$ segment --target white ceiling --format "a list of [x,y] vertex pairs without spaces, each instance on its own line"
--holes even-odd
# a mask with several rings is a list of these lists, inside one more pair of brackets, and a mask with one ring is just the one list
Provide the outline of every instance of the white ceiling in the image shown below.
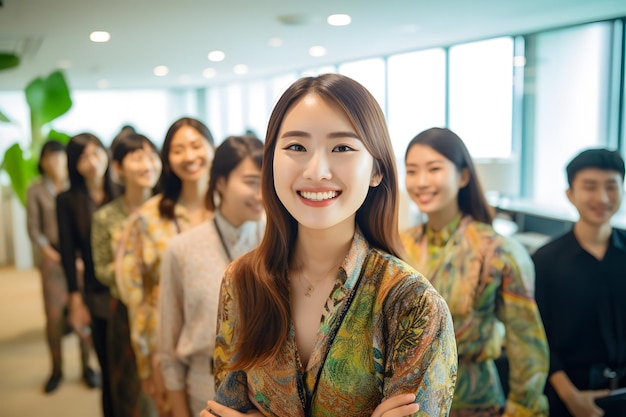
[[[0,72],[0,90],[21,90],[36,76],[46,75],[64,63],[69,63],[66,73],[71,87],[75,89],[96,89],[100,80],[106,80],[110,89],[203,86],[228,81],[237,77],[254,78],[287,70],[312,68],[343,61],[491,37],[506,34],[527,33],[550,27],[567,25],[626,15],[626,0],[272,0],[0,0],[0,52],[16,52],[23,57],[20,67]],[[326,17],[334,13],[346,13],[352,15],[352,25],[333,28],[325,23]],[[99,45],[88,40],[89,33],[95,30],[108,30],[112,37],[110,42]],[[209,62],[206,55],[215,48],[226,52],[226,59],[218,64]],[[325,46],[329,52],[324,58],[308,57],[308,49],[315,45]],[[233,75],[234,64],[247,64],[251,71],[245,76]],[[153,67],[166,64],[170,70],[166,77],[153,76]],[[201,75],[208,66],[217,70],[217,76],[209,80]],[[276,36],[284,41],[281,47],[269,47],[268,41]],[[282,24],[278,16],[289,16],[296,24]]]

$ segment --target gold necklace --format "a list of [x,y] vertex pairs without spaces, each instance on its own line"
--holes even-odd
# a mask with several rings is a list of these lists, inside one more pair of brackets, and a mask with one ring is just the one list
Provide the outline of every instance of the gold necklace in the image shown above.
[[325,274],[324,275],[322,279],[315,283],[315,285],[308,279],[302,270],[302,268],[299,269],[299,274],[298,275],[304,280],[307,285],[304,294],[305,296],[310,298],[315,290],[316,285],[318,285],[322,282],[326,280],[326,278],[330,275],[333,270],[338,269],[338,267],[333,267]]

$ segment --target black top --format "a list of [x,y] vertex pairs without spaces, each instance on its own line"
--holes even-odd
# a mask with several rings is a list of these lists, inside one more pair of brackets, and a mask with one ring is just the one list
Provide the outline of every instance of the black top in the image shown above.
[[538,250],[533,256],[536,268],[536,299],[544,324],[550,348],[550,374],[562,370],[585,367],[595,364],[602,364],[616,368],[626,366],[626,232],[613,229],[607,251],[603,259],[599,261],[580,246],[572,230]]
[[108,291],[107,287],[100,283],[95,277],[91,246],[91,220],[95,205],[90,198],[77,191],[70,190],[57,195],[57,216],[59,232],[59,241],[61,260],[65,273],[69,292],[79,291],[76,267],[76,260],[78,256],[82,257],[84,265],[84,292],[88,299],[94,294]]

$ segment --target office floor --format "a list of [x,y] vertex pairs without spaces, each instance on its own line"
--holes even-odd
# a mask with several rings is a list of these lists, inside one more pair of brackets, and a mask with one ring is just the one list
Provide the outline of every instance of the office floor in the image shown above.
[[49,417],[71,417],[100,416],[100,390],[89,390],[81,381],[80,372],[78,342],[75,334],[64,338],[62,350],[64,378],[58,389],[50,395],[44,394],[42,389],[50,370],[50,361],[44,334],[44,316],[39,277],[36,270],[17,271],[13,268],[0,267],[0,417],[44,416]]

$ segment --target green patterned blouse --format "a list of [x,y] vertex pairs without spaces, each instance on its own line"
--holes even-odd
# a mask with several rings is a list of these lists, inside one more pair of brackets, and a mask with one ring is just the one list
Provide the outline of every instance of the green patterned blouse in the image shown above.
[[[215,400],[220,403],[243,411],[253,407],[248,395],[252,396],[257,407],[266,416],[296,417],[305,415],[299,396],[298,382],[300,378],[307,397],[311,399],[311,416],[368,416],[386,398],[409,392],[415,393],[420,407],[419,416],[448,416],[456,377],[457,357],[451,316],[445,302],[424,277],[399,259],[370,247],[361,233],[357,230],[352,246],[340,269],[335,287],[326,305],[327,311],[322,316],[316,343],[304,374],[300,375],[298,371],[293,323],[287,340],[276,361],[247,371],[226,372],[225,365],[231,362],[235,353],[232,348],[237,338],[237,298],[233,291],[232,277],[227,272],[222,284],[215,357],[217,393]],[[353,300],[330,349],[327,359],[323,361],[330,333],[346,301],[354,290]],[[355,285],[361,275],[361,282],[355,290]]]
[[[402,232],[402,238],[408,255],[415,267],[428,277],[435,288],[447,301],[453,318],[459,358],[458,376],[452,410],[483,409],[505,406],[505,416],[547,416],[547,401],[543,393],[548,371],[549,354],[545,333],[534,297],[534,266],[526,250],[517,242],[497,234],[490,225],[475,221],[469,216],[459,215],[441,231],[435,232],[424,224]],[[509,381],[510,391],[506,403],[494,361],[500,355],[503,342],[509,361]]]
[[124,207],[123,197],[119,197],[98,209],[94,214],[92,221],[91,240],[94,268],[96,278],[103,284],[107,286],[114,297],[119,299],[119,292],[115,279],[114,256],[119,242],[123,232],[128,222],[129,216]]

